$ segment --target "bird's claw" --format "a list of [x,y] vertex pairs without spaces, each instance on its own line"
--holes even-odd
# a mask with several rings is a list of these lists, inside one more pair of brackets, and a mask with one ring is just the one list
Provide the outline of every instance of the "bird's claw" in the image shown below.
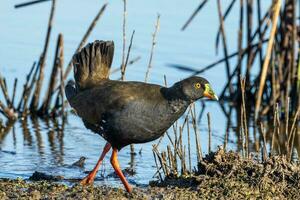
[[89,176],[86,177],[80,181],[80,184],[84,186],[88,185],[92,185],[94,182],[94,178],[93,178]]

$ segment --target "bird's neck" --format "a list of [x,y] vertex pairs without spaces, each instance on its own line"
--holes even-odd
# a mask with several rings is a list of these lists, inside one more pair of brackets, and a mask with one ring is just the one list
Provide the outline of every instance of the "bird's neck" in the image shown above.
[[174,112],[176,112],[185,111],[190,104],[192,103],[190,100],[186,99],[185,95],[183,93],[181,88],[177,88],[180,87],[175,85],[169,88],[163,88],[162,91],[164,98],[168,100],[169,104]]

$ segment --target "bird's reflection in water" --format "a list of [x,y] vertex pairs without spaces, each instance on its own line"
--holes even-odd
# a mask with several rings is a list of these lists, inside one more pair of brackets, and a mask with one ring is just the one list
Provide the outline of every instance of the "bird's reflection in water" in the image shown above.
[[[0,146],[1,148],[2,144],[3,141],[10,132],[14,125],[15,121],[11,121],[9,120],[5,122],[7,123],[3,124],[1,121],[0,126]],[[15,141],[14,142],[15,144]]]
[[[36,139],[36,141],[38,152],[41,157],[45,154],[44,149],[44,145],[42,137],[40,130],[40,125],[39,127],[38,119],[34,117],[29,118],[31,119],[32,124],[32,128],[35,133]],[[24,133],[25,129],[28,129],[29,131],[28,124],[27,125],[27,126],[23,126],[23,131]],[[27,117],[26,120],[27,122]]]
[[28,120],[29,119],[25,118],[21,120],[21,124],[23,135],[24,146],[25,145],[32,146],[32,136],[30,132],[29,123],[28,125]]
[[[41,119],[36,117],[30,116],[32,117],[25,117],[18,121],[14,122],[7,123],[4,128],[1,129],[0,138],[0,145],[11,131],[13,135],[13,141],[15,149],[17,144],[18,139],[16,135],[16,131],[14,127],[16,124],[20,124],[23,136],[23,145],[28,146],[32,149],[36,149],[38,154],[42,160],[48,159],[46,153],[46,149],[50,149],[51,155],[55,165],[63,165],[64,159],[63,160],[64,152],[64,126],[65,120]],[[13,126],[13,131],[10,130]]]

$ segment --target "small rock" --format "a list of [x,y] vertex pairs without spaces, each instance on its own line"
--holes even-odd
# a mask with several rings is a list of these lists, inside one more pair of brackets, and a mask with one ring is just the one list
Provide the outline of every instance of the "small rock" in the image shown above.
[[64,177],[62,176],[55,176],[46,174],[42,172],[35,171],[29,179],[29,180],[36,181],[48,180],[49,181],[59,181],[64,179]]

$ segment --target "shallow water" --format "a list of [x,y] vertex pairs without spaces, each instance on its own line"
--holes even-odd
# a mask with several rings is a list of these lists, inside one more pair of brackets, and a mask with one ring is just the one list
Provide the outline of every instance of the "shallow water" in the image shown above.
[[[153,58],[153,68],[151,69],[149,82],[163,84],[163,75],[166,75],[169,85],[186,77],[191,74],[166,66],[171,63],[177,63],[200,68],[223,57],[221,49],[219,55],[215,54],[214,44],[218,21],[215,2],[210,2],[183,33],[179,30],[200,2],[188,1],[147,1],[134,0],[128,1],[127,12],[127,46],[132,32],[135,29],[135,34],[130,58],[142,57],[134,66],[129,66],[126,75],[126,80],[144,80],[148,64],[152,39],[157,13],[161,14],[160,26]],[[56,175],[61,175],[69,179],[78,179],[84,177],[86,170],[91,170],[98,158],[104,145],[105,141],[97,135],[86,129],[79,118],[70,114],[64,128],[60,131],[61,127],[39,120],[34,122],[30,118],[25,122],[18,122],[5,134],[0,135],[0,177],[14,178],[18,177],[27,178],[35,171],[41,171]],[[12,5],[23,1],[16,1],[2,0],[0,8],[0,21],[1,27],[0,38],[0,70],[1,74],[7,78],[10,89],[13,83],[13,78],[18,77],[19,83],[23,83],[31,65],[37,59],[42,51],[50,8],[50,2],[15,10]],[[64,34],[65,63],[68,63],[89,24],[104,2],[95,1],[63,0],[57,2],[54,24],[47,60],[46,73],[46,82],[51,69],[57,36],[60,32]],[[89,38],[89,42],[99,39],[115,41],[115,53],[113,67],[120,67],[122,50],[122,14],[123,6],[122,1],[110,1],[107,9]],[[151,146],[158,141],[134,146],[137,152],[142,148],[141,155],[137,154],[134,158],[134,163],[130,162],[130,156],[128,146],[120,152],[119,157],[122,168],[134,166],[136,173],[133,177],[129,177],[130,182],[137,184],[148,184],[156,170]],[[199,124],[202,151],[206,154],[208,142],[206,112],[211,112],[213,138],[211,147],[214,149],[223,143],[227,119],[217,103],[207,103],[204,115]],[[203,74],[211,83],[216,92],[220,93],[226,81],[225,76],[224,65],[222,64]],[[97,184],[120,184],[119,180],[109,175],[113,172],[108,155],[98,175]],[[232,49],[236,49],[236,43],[237,31],[236,26],[238,22],[232,13],[226,21],[227,38]],[[72,163],[78,160],[82,156],[87,157],[85,169],[70,167]],[[235,144],[237,140],[235,133],[230,130],[228,148],[233,149],[237,148]],[[169,140],[164,139],[159,147],[164,148]],[[192,154],[193,164],[197,160],[194,150]],[[197,102],[197,113],[201,111],[201,104]],[[230,0],[224,0],[224,8],[229,4]],[[121,75],[113,74],[111,79],[116,79]],[[194,149],[194,137],[191,137],[193,151]],[[237,10],[238,3],[233,9]],[[28,126],[24,126],[26,122]]]

